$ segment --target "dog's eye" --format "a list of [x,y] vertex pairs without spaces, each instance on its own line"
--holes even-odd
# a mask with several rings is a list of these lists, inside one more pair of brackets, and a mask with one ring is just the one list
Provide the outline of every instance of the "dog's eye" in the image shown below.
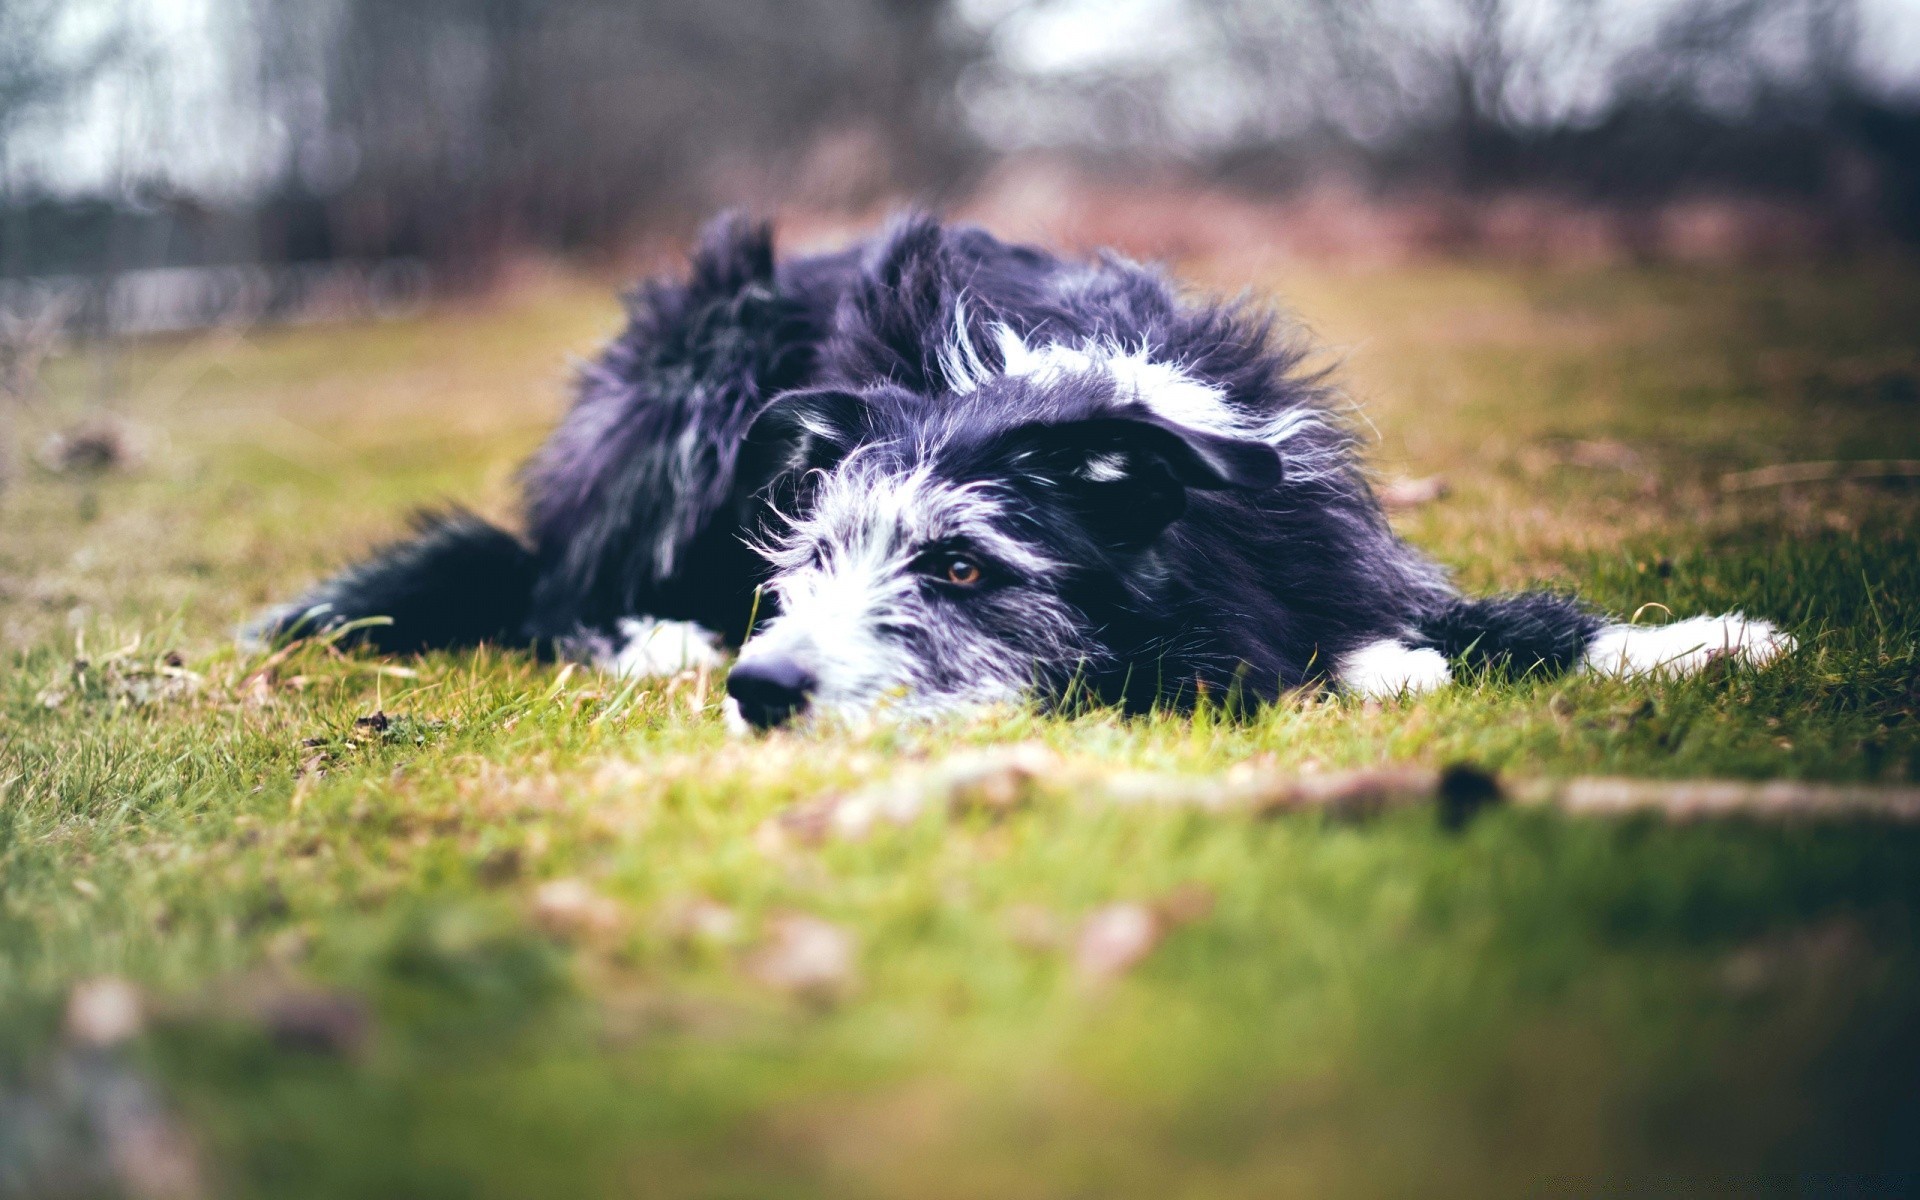
[[951,547],[935,547],[922,554],[915,563],[915,569],[923,575],[944,585],[964,589],[979,588],[987,579],[987,570],[983,560],[964,549]]
[[944,587],[963,590],[984,589],[995,584],[999,580],[989,560],[977,554],[968,546],[955,541],[926,547],[914,560],[912,569],[925,578]]

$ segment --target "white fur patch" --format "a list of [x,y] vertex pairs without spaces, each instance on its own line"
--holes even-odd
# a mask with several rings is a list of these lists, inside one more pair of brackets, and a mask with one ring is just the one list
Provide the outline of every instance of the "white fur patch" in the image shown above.
[[1030,349],[1008,326],[996,326],[994,333],[1008,376],[1028,378],[1046,385],[1071,375],[1102,371],[1113,377],[1119,397],[1145,405],[1161,417],[1187,427],[1225,435],[1245,434],[1245,421],[1228,404],[1223,390],[1189,375],[1179,364],[1153,359],[1145,343],[1132,348],[1096,342],[1076,347],[1057,342]]
[[1728,657],[1746,665],[1763,666],[1796,648],[1796,639],[1766,621],[1748,618],[1738,612],[1721,616],[1702,616],[1659,626],[1607,625],[1589,644],[1582,668],[1619,679],[1660,675],[1679,677],[1696,673],[1718,658]]
[[595,666],[616,675],[629,678],[668,677],[685,670],[718,668],[725,660],[719,635],[695,623],[644,618],[623,618],[617,625],[622,640],[618,648],[597,658]]
[[749,736],[753,731],[753,726],[745,719],[737,699],[729,695],[723,699],[721,710],[723,725],[729,735],[735,737]]
[[1392,638],[1369,643],[1339,659],[1336,680],[1345,690],[1368,699],[1382,699],[1431,691],[1451,683],[1450,668],[1444,656],[1432,648],[1414,648]]
[[[1262,420],[1231,405],[1224,389],[1191,375],[1182,364],[1156,359],[1147,343],[1127,347],[1110,341],[1052,342],[1030,347],[1011,327],[999,322],[989,330],[1004,365],[999,374],[1050,384],[1071,375],[1102,372],[1113,378],[1119,399],[1143,404],[1159,416],[1186,427],[1220,435],[1262,440],[1277,446],[1324,419],[1318,411],[1294,407]],[[964,309],[956,310],[955,330],[938,355],[951,390],[966,395],[988,382],[997,374],[983,359],[966,329]]]

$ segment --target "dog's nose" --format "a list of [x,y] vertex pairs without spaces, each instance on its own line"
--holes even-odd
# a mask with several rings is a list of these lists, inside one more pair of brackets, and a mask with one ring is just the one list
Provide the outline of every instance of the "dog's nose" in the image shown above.
[[772,658],[764,660],[739,663],[730,672],[727,683],[727,692],[738,704],[742,716],[755,727],[765,729],[781,724],[803,712],[817,684],[815,676],[791,658]]

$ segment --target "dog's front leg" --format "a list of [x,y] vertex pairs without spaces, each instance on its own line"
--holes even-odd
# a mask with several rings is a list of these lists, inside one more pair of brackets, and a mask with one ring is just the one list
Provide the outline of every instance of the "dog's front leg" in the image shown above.
[[1335,674],[1335,681],[1344,691],[1369,699],[1385,699],[1435,690],[1452,682],[1450,666],[1442,654],[1431,648],[1411,646],[1397,639],[1381,639],[1340,657]]
[[688,670],[715,670],[727,662],[721,635],[696,623],[643,616],[620,618],[611,633],[597,633],[569,640],[564,647],[565,656],[584,662],[604,672],[623,678],[666,678]]

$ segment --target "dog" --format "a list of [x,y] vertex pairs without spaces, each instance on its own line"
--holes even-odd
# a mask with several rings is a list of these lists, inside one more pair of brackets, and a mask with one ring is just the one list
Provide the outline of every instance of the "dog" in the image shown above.
[[1759,666],[1794,648],[1790,634],[1739,613],[1650,627],[1616,623],[1569,596],[1544,592],[1479,598],[1460,595],[1440,567],[1393,534],[1361,467],[1356,440],[1299,330],[1254,304],[1184,300],[1164,273],[1110,254],[1079,261],[916,214],[840,251],[777,259],[769,227],[729,214],[704,230],[685,278],[644,283],[629,297],[627,328],[580,374],[574,406],[524,469],[525,538],[455,510],[418,517],[415,534],[266,615],[253,632],[271,640],[324,629],[387,654],[496,642],[640,676],[726,665],[729,717],[761,729],[800,719],[915,718],[1010,702],[1113,705],[1131,712],[1231,696],[1255,703],[1316,683],[1370,698],[1431,691],[1463,672],[1683,674],[1721,657]]

